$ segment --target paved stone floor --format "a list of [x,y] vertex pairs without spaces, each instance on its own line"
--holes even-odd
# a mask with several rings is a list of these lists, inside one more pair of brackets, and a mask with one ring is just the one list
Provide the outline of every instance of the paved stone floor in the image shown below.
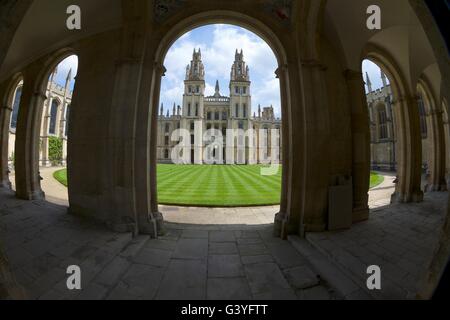
[[[0,240],[17,280],[26,290],[30,299],[334,299],[338,297],[328,285],[319,279],[304,257],[298,253],[290,243],[273,237],[271,226],[264,225],[242,228],[237,225],[233,226],[233,230],[210,230],[207,226],[202,230],[168,228],[166,235],[154,241],[143,235],[131,240],[131,235],[114,233],[67,214],[66,207],[41,201],[28,202],[15,199],[13,193],[2,190],[0,194]],[[82,271],[82,292],[68,291],[66,285],[66,268],[70,265],[79,265]]]
[[[378,298],[401,299],[414,297],[418,280],[430,258],[442,221],[448,193],[428,193],[423,204],[381,206],[382,194],[390,196],[389,179],[371,194],[373,212],[370,220],[356,225],[350,231],[307,234],[307,240],[294,239],[289,242],[272,237],[272,221],[278,207],[229,209],[212,209],[161,207],[167,222],[167,233],[156,241],[143,235],[132,240],[131,234],[117,234],[68,214],[63,192],[50,195],[52,168],[41,172],[44,178],[43,187],[54,203],[39,201],[28,202],[15,199],[12,192],[0,190],[0,240],[17,281],[26,289],[29,299],[338,299],[365,299]],[[367,279],[366,268],[373,263],[382,268],[383,290],[379,292],[367,292],[364,288]],[[79,265],[82,270],[82,291],[68,291],[66,285],[66,268],[70,265]]]
[[378,186],[374,188],[369,191],[369,206],[372,210],[390,205],[391,196],[395,191],[395,186],[394,181],[396,177],[396,173],[382,172],[377,172],[384,177],[384,181]]
[[339,232],[311,233],[307,235],[307,240],[317,249],[324,254],[332,261],[348,276],[359,284],[365,284],[367,277],[367,266],[376,265],[381,268],[382,276],[382,290],[370,292],[373,298],[396,299],[414,298],[418,290],[418,283],[426,271],[439,238],[445,217],[448,196],[448,192],[437,192],[435,193],[426,193],[424,202],[419,204],[404,204],[392,205],[376,211],[371,214],[370,220],[354,225],[352,229]]

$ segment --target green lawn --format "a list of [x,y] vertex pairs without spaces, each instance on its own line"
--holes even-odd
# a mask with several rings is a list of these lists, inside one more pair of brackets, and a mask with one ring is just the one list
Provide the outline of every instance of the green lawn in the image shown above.
[[370,189],[371,189],[379,185],[384,182],[384,177],[376,173],[372,172],[370,178]]
[[62,184],[67,187],[68,186],[67,179],[67,170],[65,169],[64,169],[54,172],[53,177]]
[[[224,207],[268,205],[275,205],[280,203],[281,183],[281,168],[276,176],[262,176],[260,172],[261,166],[235,166],[219,165],[215,166],[205,165],[201,166],[191,165],[173,165],[159,164],[157,168],[158,190],[159,203],[169,205],[203,206]],[[373,188],[383,182],[384,178],[376,173],[371,173],[370,188]],[[66,169],[55,172],[54,177],[63,184],[67,186],[67,180]]]
[[221,165],[213,166],[205,165],[201,166],[189,165],[185,166],[169,165],[158,165],[158,196],[160,204],[204,206],[216,206],[220,207],[237,206],[272,205],[280,203],[281,183],[281,169],[276,176],[262,176],[260,173],[261,166],[233,166]]

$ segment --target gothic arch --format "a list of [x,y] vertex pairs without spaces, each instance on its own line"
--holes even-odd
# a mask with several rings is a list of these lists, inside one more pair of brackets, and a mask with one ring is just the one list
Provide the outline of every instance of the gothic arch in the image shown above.
[[18,121],[16,144],[16,194],[19,198],[28,200],[43,199],[45,196],[40,185],[39,162],[39,150],[42,119],[44,103],[47,98],[46,91],[50,75],[60,62],[69,56],[76,54],[74,49],[70,48],[63,48],[42,58],[26,67],[23,72],[24,76],[24,80],[23,95],[21,100]]
[[426,115],[427,133],[428,135],[426,139],[424,153],[430,155],[428,160],[429,164],[430,174],[426,187],[427,191],[447,191],[445,179],[445,144],[443,114],[440,104],[436,103],[435,96],[425,76],[423,76],[418,80],[417,89],[418,94],[423,99]]
[[421,190],[421,163],[422,159],[419,115],[417,105],[417,95],[410,92],[406,79],[396,61],[392,58],[388,52],[377,46],[372,44],[367,44],[362,53],[361,61],[367,59],[377,64],[389,78],[393,95],[393,102],[394,116],[397,125],[394,129],[397,142],[397,149],[396,151],[398,164],[397,168],[398,180],[395,193],[392,197],[392,202],[420,202],[423,198],[423,193]]
[[[291,132],[291,116],[292,104],[291,90],[294,86],[290,82],[290,71],[287,67],[288,59],[285,47],[276,34],[267,27],[263,21],[235,11],[209,11],[199,6],[199,13],[182,17],[176,25],[167,30],[164,25],[154,32],[153,37],[157,37],[159,44],[155,51],[147,50],[145,60],[153,69],[152,75],[147,75],[152,85],[143,92],[150,92],[150,99],[149,104],[155,107],[151,110],[144,104],[140,104],[137,113],[141,119],[151,119],[149,124],[137,124],[136,132],[137,140],[147,139],[149,148],[146,159],[135,157],[135,168],[144,168],[137,175],[147,177],[145,184],[137,178],[135,188],[143,191],[138,194],[145,194],[146,200],[141,202],[144,207],[137,211],[150,211],[152,224],[161,227],[162,215],[158,211],[156,179],[151,177],[156,177],[157,119],[159,101],[159,94],[161,83],[161,78],[164,74],[165,70],[163,63],[168,50],[177,39],[186,32],[200,26],[216,23],[226,23],[240,26],[253,32],[262,38],[270,46],[278,61],[279,67],[276,73],[280,80],[281,94],[281,106],[283,117],[283,164],[285,169],[283,170],[281,211],[283,216],[281,220],[286,221],[285,213],[289,212],[290,192],[291,167],[292,149],[290,142],[292,141]],[[286,222],[280,222],[281,226]],[[284,226],[279,228],[284,229]]]
[[9,179],[9,174],[10,172],[8,160],[9,147],[10,128],[11,118],[13,110],[14,98],[18,87],[21,82],[23,82],[23,76],[21,73],[17,73],[7,82],[8,84],[3,94],[0,107],[0,133],[1,138],[0,143],[1,143],[0,158],[0,187],[11,188],[11,183]]

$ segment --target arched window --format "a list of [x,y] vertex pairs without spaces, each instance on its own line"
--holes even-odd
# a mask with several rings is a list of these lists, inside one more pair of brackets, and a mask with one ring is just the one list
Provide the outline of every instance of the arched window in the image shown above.
[[64,133],[66,137],[68,136],[69,122],[70,109],[70,105],[71,104],[67,105],[65,119],[65,133]]
[[386,112],[384,108],[380,108],[378,111],[379,129],[379,138],[380,140],[387,139],[388,137],[387,123],[387,119]]
[[247,116],[246,104],[243,104],[243,117],[246,118]]
[[165,133],[169,133],[170,131],[170,127],[169,123],[166,123],[165,126]]
[[14,98],[12,114],[11,118],[11,122],[10,126],[12,129],[16,129],[17,127],[18,114],[19,112],[20,101],[22,93],[22,87],[18,87],[16,90],[16,92]]
[[235,108],[235,112],[237,119],[239,116],[239,106],[240,105],[236,104]]
[[165,149],[165,156],[164,154],[165,159],[169,159],[169,150],[167,149]]
[[50,119],[49,130],[49,134],[54,135],[56,134],[56,125],[58,109],[59,104],[58,103],[55,99],[54,101],[53,99],[50,112]]
[[423,101],[422,96],[419,96],[418,102],[420,121],[420,125],[422,138],[425,139],[427,138],[427,130],[426,115],[425,106]]

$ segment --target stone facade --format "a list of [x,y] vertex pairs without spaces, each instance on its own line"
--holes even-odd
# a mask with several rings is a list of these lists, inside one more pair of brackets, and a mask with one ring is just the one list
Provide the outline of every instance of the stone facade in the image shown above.
[[[371,80],[366,73],[367,100],[369,111],[371,139],[371,166],[373,170],[390,171],[397,171],[397,154],[396,156],[397,140],[395,130],[397,125],[393,110],[394,106],[394,99],[391,86],[388,82],[385,74],[381,70],[381,77],[383,85],[380,89],[373,90]],[[421,95],[418,93],[417,103],[417,107],[419,111],[422,142],[422,168],[424,173],[427,173],[430,163],[431,140],[428,131],[428,124],[430,116],[429,108]]]
[[[213,156],[215,164],[249,164],[266,163],[271,161],[280,162],[281,156],[281,119],[275,117],[273,106],[258,109],[258,115],[252,113],[250,70],[245,62],[243,53],[236,50],[235,59],[231,69],[229,88],[230,96],[223,96],[220,91],[219,81],[216,82],[214,96],[205,96],[205,73],[200,50],[194,51],[193,59],[186,69],[186,73],[182,106],[173,105],[172,114],[168,110],[165,116],[162,105],[158,118],[158,148],[157,153],[158,161],[162,163],[179,162],[181,156],[177,153],[172,156],[174,149],[180,142],[180,133],[177,129],[183,129],[190,133],[187,139],[191,141],[190,147],[183,147],[186,157],[184,157],[185,163],[201,164],[205,162],[206,143],[194,136],[194,131],[201,137],[209,130],[218,130],[217,134],[221,134],[224,142],[221,150],[215,151]],[[231,145],[227,137],[230,133],[228,129],[248,130],[253,129],[255,135],[247,135],[245,148],[240,148],[236,145]],[[274,139],[280,138],[277,147],[272,148],[271,130],[278,131]],[[267,152],[260,152],[260,146],[267,146]],[[264,143],[261,139],[267,139]]]
[[[40,166],[51,166],[52,164],[49,158],[49,141],[50,137],[56,137],[62,139],[63,150],[62,151],[62,157],[60,165],[66,165],[67,153],[68,117],[72,96],[72,92],[70,88],[70,84],[72,79],[72,71],[70,70],[67,76],[65,86],[63,87],[56,83],[55,79],[57,72],[56,68],[50,78],[46,91],[46,95],[47,99],[44,104],[44,112],[42,118],[40,133],[39,160]],[[23,86],[23,81],[20,81],[14,93],[13,100],[13,108],[11,117],[9,138],[8,161],[9,166],[13,171],[14,167],[15,149],[16,133],[19,109]]]

